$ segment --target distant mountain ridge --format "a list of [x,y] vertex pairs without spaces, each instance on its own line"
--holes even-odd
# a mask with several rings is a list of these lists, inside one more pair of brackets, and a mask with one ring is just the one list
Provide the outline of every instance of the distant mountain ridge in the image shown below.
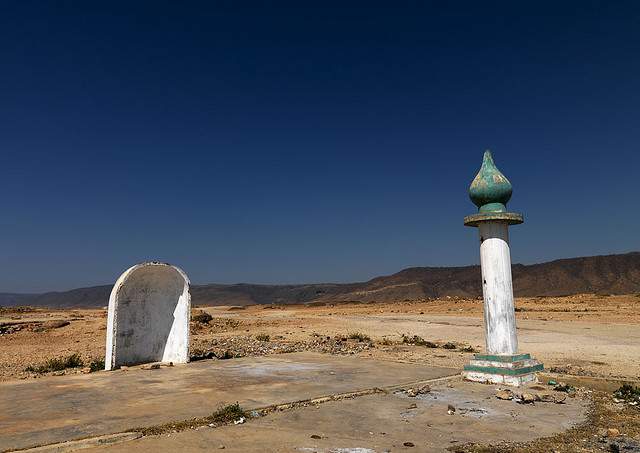
[[[387,302],[451,296],[468,297],[477,297],[481,295],[481,281],[479,265],[460,267],[418,267],[408,268],[392,275],[377,277],[366,282],[335,284],[260,285],[256,284],[219,284],[195,285],[191,286],[192,304],[198,305],[297,304],[348,301],[375,302]],[[562,259],[544,263],[530,265],[514,264],[512,269],[515,296],[556,296],[583,293],[612,294],[625,294],[640,293],[640,251],[623,254]],[[22,294],[0,293],[0,306],[25,305],[57,307],[101,307],[107,305],[112,285],[105,285],[60,292],[52,292],[41,294]]]

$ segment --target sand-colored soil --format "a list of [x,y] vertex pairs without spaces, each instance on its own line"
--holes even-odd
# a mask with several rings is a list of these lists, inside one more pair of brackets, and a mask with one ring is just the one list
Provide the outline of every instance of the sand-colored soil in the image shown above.
[[[481,351],[483,347],[482,300],[448,299],[388,304],[350,304],[315,307],[296,306],[276,307],[205,307],[214,318],[206,324],[192,322],[192,355],[202,355],[212,351],[218,356],[250,356],[308,350],[340,354],[352,354],[420,362],[435,365],[461,368],[471,357],[468,347]],[[544,362],[546,369],[568,374],[633,379],[640,379],[640,296],[613,296],[579,295],[567,297],[523,298],[516,301],[521,352],[529,352]],[[0,312],[0,380],[35,378],[38,374],[24,371],[27,366],[40,364],[49,359],[79,353],[86,362],[104,357],[106,314],[104,310],[61,310],[39,309],[23,312],[3,308]],[[415,335],[442,346],[448,342],[454,343],[457,349],[431,348],[402,343],[402,334],[411,337]],[[371,342],[344,338],[353,333],[361,333],[371,338]],[[54,320],[68,320],[69,324],[62,327],[55,327]],[[75,368],[64,373],[81,372]]]

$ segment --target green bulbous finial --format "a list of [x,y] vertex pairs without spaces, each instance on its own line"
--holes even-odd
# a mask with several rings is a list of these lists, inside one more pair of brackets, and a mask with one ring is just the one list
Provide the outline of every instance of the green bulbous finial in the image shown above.
[[482,165],[478,173],[472,182],[469,189],[469,196],[473,203],[479,208],[479,212],[506,212],[506,204],[512,196],[512,186],[508,179],[501,173],[495,165],[490,150],[485,151]]

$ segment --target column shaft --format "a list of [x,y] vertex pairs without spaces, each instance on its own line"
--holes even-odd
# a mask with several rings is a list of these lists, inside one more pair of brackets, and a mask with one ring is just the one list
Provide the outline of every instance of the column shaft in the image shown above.
[[513,295],[510,254],[508,232],[508,227],[506,223],[488,221],[479,223],[481,265],[483,282],[484,314],[485,337],[487,353],[498,355],[511,355],[516,354],[518,349]]

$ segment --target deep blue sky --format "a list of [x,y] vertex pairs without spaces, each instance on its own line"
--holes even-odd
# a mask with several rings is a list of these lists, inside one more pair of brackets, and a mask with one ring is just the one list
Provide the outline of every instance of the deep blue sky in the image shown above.
[[525,213],[526,224],[511,229],[513,261],[528,263],[575,256],[639,250],[640,94],[640,2],[237,2],[147,2],[17,1],[0,4],[0,291],[45,291],[113,282],[124,269],[142,260],[157,259],[181,265],[194,282],[254,282],[271,283],[363,280],[410,266],[466,265],[478,262],[477,232],[462,225],[462,217],[475,211],[466,191],[481,162],[483,149],[492,148],[497,164],[515,186],[510,208]]

